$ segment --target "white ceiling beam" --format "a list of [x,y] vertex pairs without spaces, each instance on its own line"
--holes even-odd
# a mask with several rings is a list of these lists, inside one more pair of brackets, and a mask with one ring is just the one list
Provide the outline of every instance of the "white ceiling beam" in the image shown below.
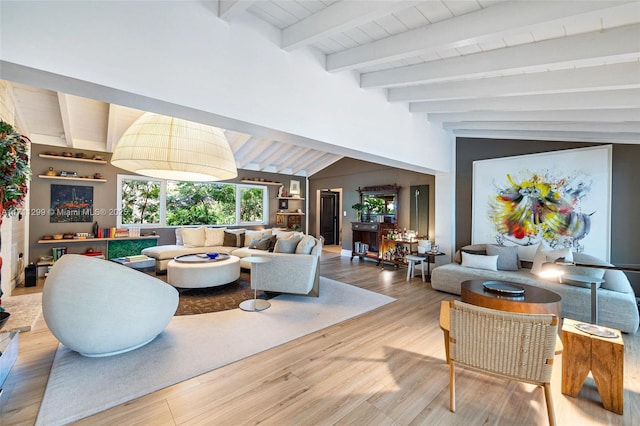
[[[281,157],[290,149],[291,149],[290,145],[286,144],[279,143],[281,145],[273,153],[269,155],[259,163],[259,168],[262,170],[268,168],[269,166],[273,166],[274,161]],[[278,144],[278,142],[273,143]]]
[[640,133],[640,123],[587,123],[583,122],[579,123],[573,122],[498,122],[460,122],[456,123],[443,123],[443,128],[447,130],[461,129],[490,130],[514,130],[551,131],[555,132],[559,131],[568,132],[600,132],[623,133]]
[[252,136],[248,134],[241,133],[237,133],[234,138],[230,138],[227,135],[227,139],[229,143],[230,147],[234,153],[234,154],[239,150],[252,139]]
[[3,81],[6,85],[7,89],[7,95],[11,98],[11,102],[14,106],[14,114],[15,126],[21,134],[26,136],[30,138],[31,130],[23,111],[22,108],[21,102],[19,102],[16,96],[15,90],[15,86],[9,81]]
[[293,174],[297,174],[302,172],[302,171],[307,169],[307,167],[315,162],[325,155],[325,153],[321,151],[312,151],[304,158],[299,159],[296,164],[292,169],[293,170]]
[[315,174],[338,161],[343,158],[343,156],[327,153],[313,164],[307,166],[306,173],[307,176],[311,176]]
[[479,78],[485,76],[498,76],[502,73],[512,73],[533,70],[542,70],[550,66],[561,66],[565,64],[587,65],[599,62],[638,58],[640,50],[640,24],[636,24],[597,32],[593,32],[488,51],[474,54],[362,74],[361,78],[361,87],[366,88],[392,87],[436,82],[449,79]]
[[538,131],[524,130],[520,131],[506,130],[489,130],[462,129],[453,131],[454,135],[460,137],[487,138],[527,140],[563,141],[576,142],[591,142],[610,143],[633,144],[640,144],[640,134],[636,133],[629,134],[625,133],[593,132],[560,132]]
[[640,89],[630,89],[628,90],[618,90],[576,93],[565,93],[545,95],[516,96],[493,98],[420,102],[410,103],[410,111],[416,113],[458,112],[491,110],[496,111],[556,110],[571,109],[571,110],[613,108],[640,108]]
[[70,100],[69,95],[59,92],[57,92],[58,99],[63,127],[64,133],[64,139],[66,139],[66,145],[70,147],[74,147],[74,135],[72,129],[71,117],[71,113],[69,109],[69,104]]
[[417,5],[422,1],[344,1],[337,2],[282,30],[282,48],[289,51],[309,45],[321,40],[346,31],[401,10]]
[[384,38],[368,44],[351,48],[327,55],[326,62],[326,69],[331,72],[349,70],[412,57],[427,53],[434,53],[439,50],[459,48],[524,32],[542,24],[548,25],[550,21],[556,21],[564,18],[587,14],[591,12],[621,7],[629,7],[629,13],[635,12],[632,6],[638,5],[609,1],[589,1],[585,2],[565,1],[547,2],[542,8],[538,2],[509,2],[496,3],[490,7]]
[[458,99],[463,99],[517,95],[560,93],[630,88],[640,88],[640,62],[630,62],[572,69],[523,74],[502,77],[460,81],[408,87],[394,88],[388,89],[388,100],[392,102],[401,102]]
[[264,149],[271,145],[272,141],[268,139],[254,139],[253,143],[243,145],[241,148],[234,152],[234,156],[239,167],[242,168],[246,165],[250,163],[255,162],[256,158],[261,154]]
[[293,170],[292,166],[302,157],[313,151],[311,149],[300,147],[296,147],[292,146],[291,155],[283,156],[280,160],[276,166],[278,173],[282,173],[293,174]]
[[118,106],[114,104],[109,104],[108,120],[107,124],[106,139],[106,152],[112,152],[121,136],[116,136],[116,133],[118,133]]
[[229,22],[246,11],[255,1],[253,0],[218,0],[218,16],[222,19]]
[[640,121],[640,108],[631,108],[627,109],[615,109],[563,110],[559,111],[555,110],[523,111],[476,111],[449,113],[429,113],[427,117],[430,122],[452,122],[475,121],[529,121],[533,122],[540,121],[552,121],[619,122]]

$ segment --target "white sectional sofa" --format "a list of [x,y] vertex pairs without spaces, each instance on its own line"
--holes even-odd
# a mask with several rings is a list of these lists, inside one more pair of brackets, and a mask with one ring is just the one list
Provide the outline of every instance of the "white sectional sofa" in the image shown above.
[[[459,295],[461,294],[461,282],[468,280],[476,279],[509,281],[516,283],[538,286],[554,292],[560,295],[562,299],[562,316],[580,321],[590,322],[591,291],[587,284],[583,286],[560,283],[552,278],[543,278],[531,272],[533,269],[521,268],[514,270],[492,270],[463,266],[457,253],[453,263],[442,265],[433,269],[431,277],[431,284],[433,289]],[[614,328],[626,333],[635,333],[639,326],[639,316],[637,303],[634,292],[626,276],[622,271],[601,269],[603,270],[591,269],[603,273],[604,282],[597,291],[599,308],[599,324],[605,326]],[[595,257],[582,253],[573,253],[573,262],[597,265],[612,265]],[[484,245],[475,245],[461,248],[462,251],[469,250],[472,254],[481,255]],[[581,270],[567,272],[582,275],[592,273],[585,268]]]
[[156,273],[165,273],[169,262],[177,256],[188,254],[214,252],[231,254],[240,258],[240,266],[245,269],[251,269],[251,264],[242,259],[251,256],[269,256],[273,261],[261,265],[259,286],[260,290],[315,296],[319,296],[319,262],[322,250],[322,241],[311,236],[302,233],[278,229],[254,230],[199,227],[197,228],[176,228],[176,244],[155,246],[143,249],[141,253],[156,259]]

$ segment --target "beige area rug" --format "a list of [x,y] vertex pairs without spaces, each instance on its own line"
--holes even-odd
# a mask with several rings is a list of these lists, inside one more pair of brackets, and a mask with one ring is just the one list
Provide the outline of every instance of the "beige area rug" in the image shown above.
[[11,314],[8,321],[2,329],[1,332],[16,331],[22,332],[30,331],[38,318],[41,314],[42,310],[42,293],[35,293],[16,296],[6,296],[2,297],[2,307]]
[[390,297],[321,277],[319,298],[290,295],[280,295],[270,300],[272,307],[262,312],[246,312],[236,309],[198,315],[175,316],[165,331],[149,344],[131,352],[104,358],[92,358],[84,357],[60,345],[57,351],[36,425],[62,425],[85,417],[274,347],[375,309],[396,300]]

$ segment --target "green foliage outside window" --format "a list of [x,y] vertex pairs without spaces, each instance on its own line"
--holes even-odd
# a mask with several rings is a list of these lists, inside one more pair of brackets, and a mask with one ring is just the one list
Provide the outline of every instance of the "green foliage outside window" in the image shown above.
[[268,190],[263,187],[239,185],[228,183],[166,181],[129,176],[119,176],[121,195],[120,203],[121,213],[120,224],[125,225],[141,224],[163,226],[204,225],[235,225],[247,223],[265,223]]
[[241,188],[241,196],[240,217],[242,222],[263,222],[263,208],[264,204],[263,197],[263,190],[260,188]]
[[220,225],[235,224],[236,218],[236,188],[233,184],[179,182],[168,182],[167,189],[167,225]]
[[160,220],[160,182],[156,181],[134,180],[123,180],[121,189],[122,191],[122,224],[157,224]]

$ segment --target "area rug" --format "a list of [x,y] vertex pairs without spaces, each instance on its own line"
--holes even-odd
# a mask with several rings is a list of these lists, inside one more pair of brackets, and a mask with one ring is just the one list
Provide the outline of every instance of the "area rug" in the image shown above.
[[2,307],[11,314],[8,321],[2,329],[3,332],[12,331],[16,331],[21,332],[30,331],[42,312],[42,293],[34,293],[15,296],[6,296],[2,298]]
[[290,295],[281,295],[271,299],[271,308],[261,312],[246,312],[236,309],[199,315],[174,316],[165,331],[149,344],[131,352],[104,358],[86,358],[59,344],[37,420],[36,425],[62,425],[85,417],[266,350],[372,310],[392,302],[393,298],[339,282],[321,277],[319,298]]
[[[250,274],[243,272],[238,280],[232,283],[220,286],[204,288],[184,289],[179,289],[179,304],[175,315],[192,315],[209,313],[238,308],[239,304],[243,301],[254,297],[254,292],[251,288],[250,281]],[[268,299],[270,294],[258,291],[258,298]]]

